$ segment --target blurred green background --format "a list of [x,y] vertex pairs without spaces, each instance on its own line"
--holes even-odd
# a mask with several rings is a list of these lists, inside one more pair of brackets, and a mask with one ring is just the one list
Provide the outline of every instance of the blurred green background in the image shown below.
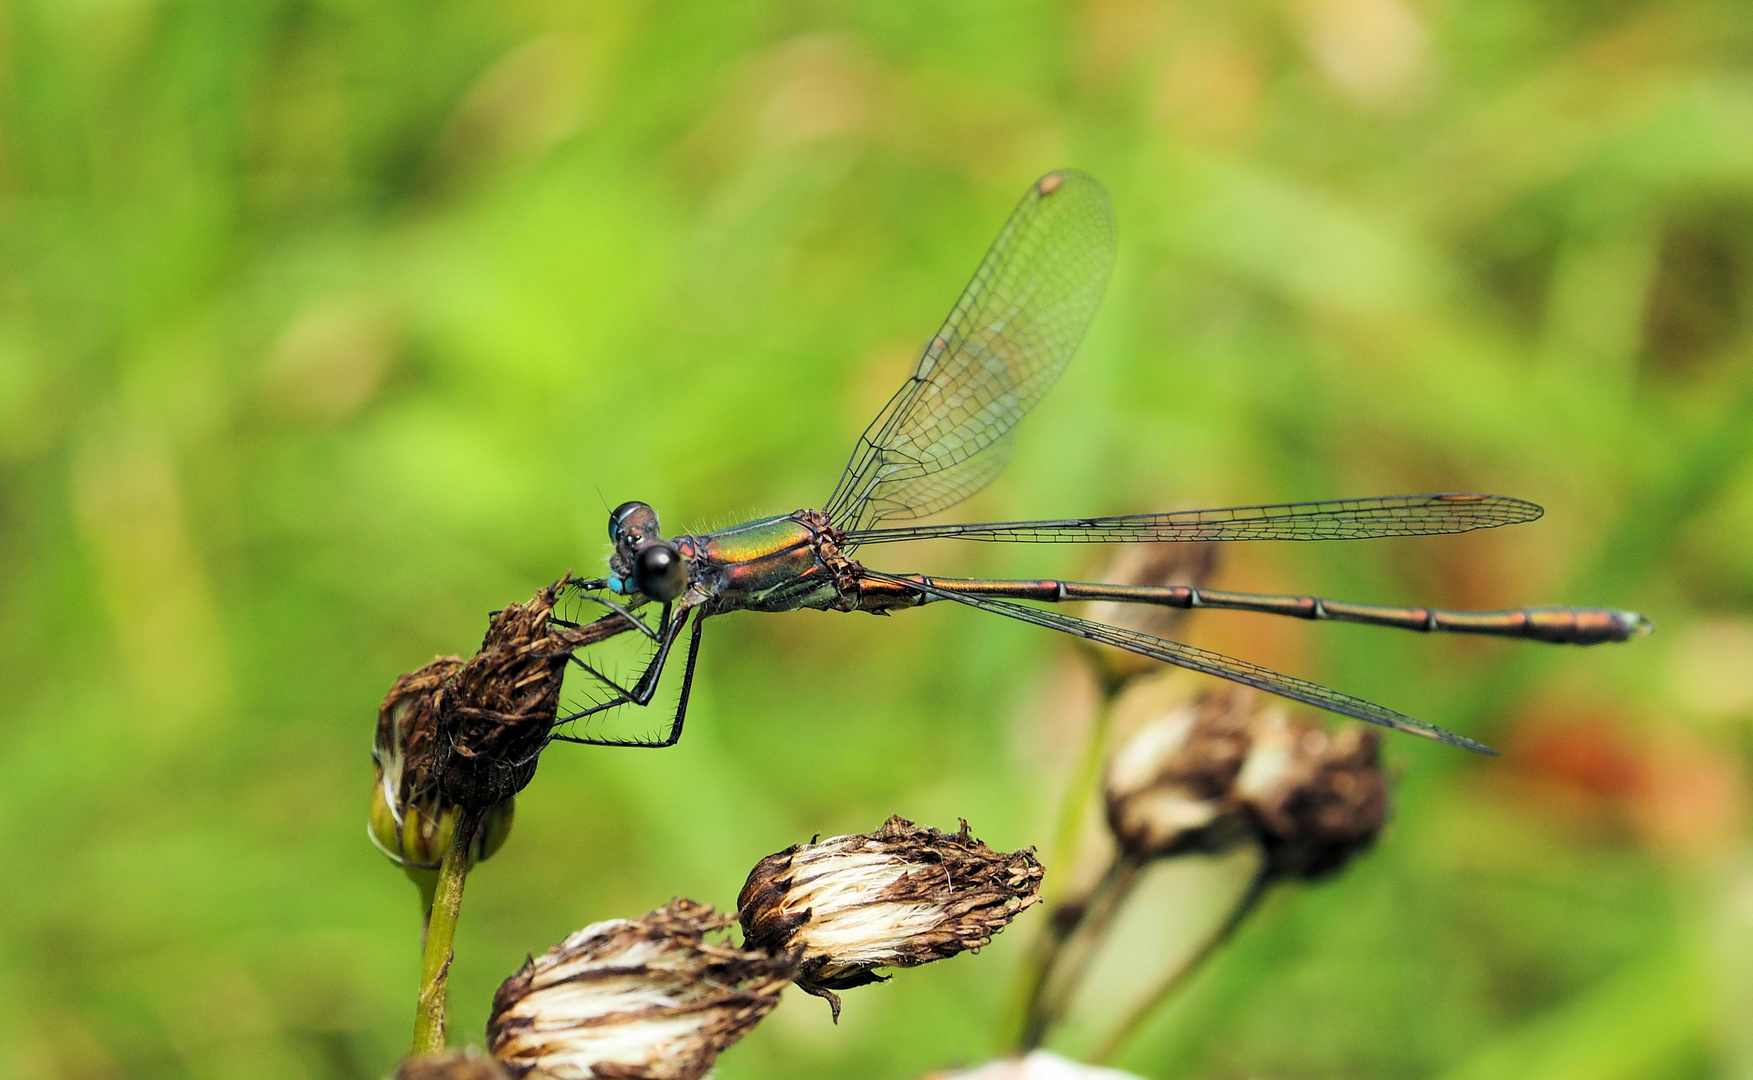
[[[1358,693],[1503,746],[1497,761],[1395,736],[1399,815],[1380,848],[1330,885],[1281,891],[1121,1063],[1147,1077],[1753,1077],[1753,854],[1746,825],[1753,689],[1753,8],[1726,0],[1384,0],[577,4],[522,0],[12,0],[0,16],[0,674],[0,1076],[26,1078],[381,1077],[407,1046],[418,965],[416,892],[364,838],[375,706],[398,672],[477,644],[488,611],[606,557],[604,504],[644,498],[675,532],[821,503],[865,421],[900,381],[1025,186],[1050,167],[1079,165],[1110,186],[1122,235],[1114,285],[1077,362],[1025,427],[1010,469],[959,518],[1056,516],[1428,490],[1499,490],[1545,504],[1543,521],[1499,534],[1229,550],[1221,585],[1460,606],[1600,602],[1649,612],[1654,638],[1590,650],[1451,640],[1208,612],[1185,628],[1192,640]],[[505,850],[471,879],[452,982],[455,1040],[478,1040],[493,988],[523,960],[590,920],[643,913],[676,893],[727,906],[757,858],[812,834],[872,830],[891,812],[950,829],[959,815],[995,846],[1045,845],[1092,694],[1084,658],[1046,633],[939,607],[886,620],[816,613],[730,617],[709,625],[687,738],[666,753],[558,748],[546,757]],[[721,1077],[906,1077],[992,1053],[1011,975],[1042,915],[1032,911],[990,948],[850,994],[841,1026],[798,994],[720,1062]],[[1104,551],[936,544],[866,552],[880,568],[972,574],[1101,573]],[[1193,863],[1142,922],[1196,935],[1235,878]]]

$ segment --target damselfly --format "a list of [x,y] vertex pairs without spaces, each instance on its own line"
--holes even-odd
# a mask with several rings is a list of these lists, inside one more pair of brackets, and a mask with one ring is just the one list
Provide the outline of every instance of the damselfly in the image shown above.
[[[1246,594],[1182,586],[1109,585],[1061,580],[956,579],[875,571],[852,557],[864,545],[936,538],[1047,543],[1350,539],[1455,533],[1531,521],[1543,513],[1532,503],[1499,495],[1443,494],[1380,497],[1121,516],[992,523],[884,525],[938,513],[984,487],[1006,463],[1017,423],[1061,376],[1093,317],[1110,275],[1116,244],[1114,217],[1102,185],[1083,173],[1062,170],[1042,177],[1022,198],[909,379],[864,432],[825,508],[801,510],[704,534],[663,538],[654,509],[631,501],[611,511],[609,576],[573,582],[582,598],[597,603],[656,644],[649,662],[632,686],[621,685],[575,654],[574,662],[603,686],[606,699],[560,718],[561,724],[625,705],[650,705],[675,645],[692,620],[677,710],[662,738],[624,739],[555,734],[555,738],[595,745],[658,747],[673,745],[682,733],[704,622],[732,611],[781,612],[808,609],[883,613],[944,600],[1059,631],[1236,682],[1330,711],[1481,752],[1493,752],[1474,740],[1361,699],[1189,645],[1016,602],[1098,601],[1225,609],[1400,628],[1583,644],[1619,641],[1650,631],[1650,621],[1635,612],[1594,608],[1540,607],[1493,611],[1457,611],[1351,603],[1313,597]],[[652,623],[636,611],[649,603],[661,608]]]

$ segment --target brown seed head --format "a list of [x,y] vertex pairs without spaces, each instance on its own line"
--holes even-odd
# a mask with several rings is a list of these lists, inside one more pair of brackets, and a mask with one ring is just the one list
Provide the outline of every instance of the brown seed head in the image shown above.
[[1106,781],[1110,828],[1125,851],[1143,858],[1225,850],[1251,837],[1263,845],[1270,874],[1310,878],[1329,873],[1372,844],[1387,819],[1389,786],[1378,757],[1379,737],[1375,730],[1356,726],[1335,730],[1269,705],[1258,692],[1238,686],[1206,694],[1140,731],[1111,758]]
[[570,577],[539,591],[527,604],[514,604],[495,615],[479,652],[466,662],[455,656],[438,657],[417,671],[401,676],[381,704],[373,753],[377,771],[369,834],[384,852],[415,874],[435,869],[449,843],[449,824],[459,806],[485,811],[475,859],[487,858],[502,843],[510,827],[512,797],[533,778],[539,755],[556,720],[560,688],[569,652],[632,628],[616,614],[579,627],[550,620],[557,597],[572,583]]
[[1010,853],[997,852],[970,836],[966,821],[958,834],[948,834],[892,816],[879,831],[795,846],[764,859],[752,871],[737,900],[747,946],[799,957],[797,985],[828,1000],[837,1019],[840,1000],[831,992],[879,981],[875,967],[912,967],[983,946],[1023,910],[1038,902],[1043,869],[1031,849]]
[[1313,879],[1335,871],[1375,842],[1388,817],[1388,782],[1379,760],[1379,732],[1354,726],[1335,731],[1317,723],[1271,710],[1259,719],[1252,748],[1235,781],[1235,793],[1248,807],[1263,840],[1272,873]]
[[[1162,542],[1119,545],[1119,550],[1101,578],[1104,583],[1126,585],[1203,587],[1216,573],[1219,545],[1209,542]],[[1144,604],[1103,601],[1090,605],[1084,616],[1092,620],[1159,637],[1172,637],[1190,612],[1186,609]],[[1163,669],[1160,662],[1130,652],[1086,643],[1089,652],[1111,685]]]
[[528,603],[510,605],[495,616],[477,653],[456,671],[441,694],[437,731],[439,788],[446,799],[458,805],[485,809],[513,796],[533,778],[541,751],[556,720],[560,690],[575,631],[550,623],[550,616],[564,581],[541,589]]
[[1151,858],[1197,851],[1223,852],[1248,838],[1253,829],[1246,808],[1233,789],[1252,742],[1252,726],[1260,708],[1257,692],[1238,687],[1208,692],[1140,730],[1113,755],[1108,764],[1105,787],[1110,828],[1123,850],[1136,857]]
[[[417,879],[432,877],[450,843],[455,814],[439,790],[437,767],[440,756],[438,729],[444,689],[463,664],[458,657],[439,657],[417,671],[400,677],[381,705],[373,753],[376,770],[368,833],[382,851]],[[476,842],[475,861],[483,860],[499,848],[509,831],[514,806],[508,799],[488,812]]]
[[381,704],[374,742],[374,758],[391,802],[402,806],[437,795],[437,737],[441,691],[463,663],[457,656],[440,656],[416,671],[400,676]]
[[493,1059],[470,1049],[416,1057],[405,1060],[395,1073],[393,1080],[510,1080],[509,1074]]
[[742,1037],[776,1005],[794,970],[792,957],[744,950],[706,941],[708,935],[734,924],[735,918],[689,900],[679,899],[639,919],[606,921],[586,927],[527,963],[501,986],[494,1000],[486,1035],[492,1053],[514,1078],[542,1074],[560,1080],[611,1078],[647,1080],[697,1080],[709,1071],[719,1053]]

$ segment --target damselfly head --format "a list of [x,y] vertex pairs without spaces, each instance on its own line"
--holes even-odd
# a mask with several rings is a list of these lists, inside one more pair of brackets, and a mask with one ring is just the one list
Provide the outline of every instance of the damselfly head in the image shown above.
[[628,501],[615,508],[609,517],[609,536],[620,551],[629,553],[651,540],[659,538],[660,532],[658,516],[649,505],[636,501]]
[[679,597],[688,587],[687,561],[675,546],[662,539],[657,514],[649,505],[634,500],[619,505],[610,515],[609,534],[616,547],[610,561],[610,589],[624,594],[636,591],[658,602],[667,603]]

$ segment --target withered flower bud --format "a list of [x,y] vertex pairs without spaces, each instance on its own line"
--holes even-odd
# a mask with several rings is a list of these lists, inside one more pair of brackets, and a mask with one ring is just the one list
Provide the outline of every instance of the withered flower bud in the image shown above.
[[916,826],[896,815],[874,833],[843,836],[790,848],[762,860],[752,871],[737,900],[747,946],[799,957],[798,986],[829,1001],[836,1020],[841,1003],[833,992],[880,981],[873,968],[915,966],[985,945],[1021,911],[1038,902],[1043,869],[1030,849],[1012,853],[996,852],[971,836],[966,821],[957,835]]
[[1108,763],[1105,786],[1109,825],[1122,849],[1137,858],[1151,858],[1194,852],[1222,852],[1249,838],[1253,828],[1246,809],[1233,787],[1252,743],[1251,729],[1260,706],[1256,692],[1239,687],[1208,692],[1143,728],[1115,753]]
[[413,1057],[404,1061],[395,1074],[393,1080],[511,1080],[508,1074],[495,1060],[472,1049]]
[[[368,825],[368,835],[384,854],[406,870],[417,881],[423,881],[436,872],[453,839],[456,814],[431,801],[421,800],[395,805],[389,802],[389,788],[381,776],[374,790]],[[478,863],[492,856],[503,846],[515,818],[515,800],[507,800],[488,811],[477,833],[470,862]]]
[[447,802],[483,810],[511,798],[533,778],[541,752],[556,721],[561,687],[570,650],[578,646],[581,631],[549,621],[557,597],[566,584],[564,580],[539,591],[528,603],[510,605],[495,615],[478,653],[456,670],[438,696],[437,783]]
[[[1218,561],[1219,544],[1208,542],[1167,542],[1118,545],[1119,549],[1101,579],[1105,583],[1122,585],[1203,587],[1214,575]],[[1188,613],[1188,609],[1145,604],[1102,601],[1089,605],[1085,618],[1158,637],[1172,637]],[[1129,652],[1077,640],[1086,648],[1111,686],[1162,669],[1160,662]]]
[[1333,730],[1312,721],[1294,718],[1274,710],[1261,716],[1256,726],[1253,746],[1234,783],[1237,796],[1247,805],[1258,826],[1272,873],[1313,879],[1333,872],[1374,843],[1388,816],[1388,783],[1379,761],[1379,732],[1356,726]]
[[581,627],[550,620],[556,600],[570,582],[570,577],[541,590],[527,604],[513,604],[494,616],[479,653],[465,662],[454,656],[441,657],[398,679],[380,708],[373,755],[378,771],[370,822],[371,839],[389,856],[413,871],[436,868],[449,844],[449,823],[457,807],[484,813],[475,860],[487,857],[502,843],[510,827],[512,797],[530,781],[555,721],[566,663],[572,650],[627,630],[631,625],[616,614]]
[[487,1030],[489,1049],[514,1078],[543,1075],[558,1080],[617,1078],[628,1080],[697,1080],[710,1070],[718,1054],[741,1038],[776,1005],[793,971],[792,958],[707,942],[707,935],[734,925],[735,917],[683,898],[639,919],[602,921],[574,933],[539,957],[530,958],[496,993]]
[[929,1075],[925,1080],[1139,1080],[1133,1074],[1077,1062],[1046,1050],[1035,1050],[1022,1057],[1004,1059],[969,1069]]
[[[421,883],[430,884],[451,841],[456,814],[439,790],[436,771],[439,754],[438,732],[442,695],[449,681],[464,664],[458,657],[439,657],[417,671],[400,677],[381,705],[373,752],[376,770],[368,833],[377,847]],[[477,835],[474,862],[482,861],[498,850],[509,833],[514,810],[511,799],[490,809]]]

